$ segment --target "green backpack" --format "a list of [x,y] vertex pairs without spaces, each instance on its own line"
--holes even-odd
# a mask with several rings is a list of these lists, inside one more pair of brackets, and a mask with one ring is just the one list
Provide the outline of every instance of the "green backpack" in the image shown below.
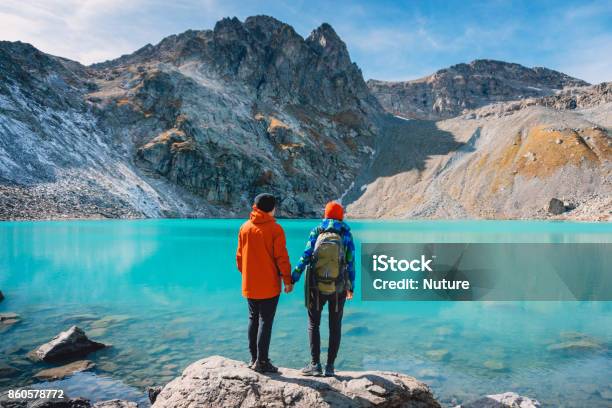
[[310,266],[311,272],[313,279],[313,287],[320,293],[326,295],[343,292],[346,288],[346,273],[345,250],[341,236],[338,232],[332,231],[320,233],[315,244],[313,255],[313,260]]

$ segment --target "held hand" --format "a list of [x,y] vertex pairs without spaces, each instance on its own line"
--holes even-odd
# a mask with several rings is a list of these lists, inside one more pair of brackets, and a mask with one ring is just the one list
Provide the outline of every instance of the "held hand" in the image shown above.
[[353,291],[351,291],[347,290],[346,293],[346,298],[347,300],[351,300],[353,297]]
[[292,279],[292,283],[295,283],[299,281],[300,275],[297,271],[294,271],[291,276]]
[[284,288],[284,292],[288,294],[289,293],[293,290],[293,284],[285,284]]

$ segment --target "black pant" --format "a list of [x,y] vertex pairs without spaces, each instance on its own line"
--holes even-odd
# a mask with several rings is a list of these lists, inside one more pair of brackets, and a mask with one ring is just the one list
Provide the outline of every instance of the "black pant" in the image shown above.
[[346,293],[326,295],[319,294],[317,303],[317,295],[314,296],[314,301],[312,301],[308,310],[309,324],[308,330],[309,334],[312,362],[316,363],[320,363],[320,324],[322,311],[326,303],[328,304],[329,318],[329,344],[327,358],[327,364],[333,365],[337,355],[340,346],[341,336],[341,326],[343,314],[343,310],[346,298]]
[[250,352],[253,360],[267,361],[270,342],[271,340],[272,327],[276,309],[278,304],[279,296],[266,299],[248,299],[249,315],[248,335]]

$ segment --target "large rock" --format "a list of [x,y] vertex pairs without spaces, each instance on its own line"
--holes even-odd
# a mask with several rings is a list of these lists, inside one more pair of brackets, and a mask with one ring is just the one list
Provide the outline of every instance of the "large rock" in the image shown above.
[[336,378],[316,377],[304,377],[296,369],[280,368],[279,374],[263,375],[249,369],[245,363],[218,356],[213,356],[197,361],[186,368],[181,376],[167,384],[156,398],[153,408],[222,407],[374,407],[441,407],[425,384],[412,377],[397,373],[373,371],[355,372],[338,372]]
[[505,393],[492,395],[488,395],[472,402],[471,402],[457,406],[456,408],[539,408],[541,405],[537,400],[522,396],[513,392],[507,392]]
[[147,390],[147,392],[148,398],[151,403],[151,404],[155,403],[157,397],[161,391],[163,387],[157,386],[153,387],[149,387]]
[[89,360],[80,360],[58,367],[51,368],[40,371],[33,376],[40,380],[45,380],[50,381],[62,379],[71,375],[77,372],[87,371],[93,369],[96,364]]
[[72,326],[67,330],[59,334],[49,342],[40,346],[29,354],[30,358],[36,361],[54,362],[72,359],[84,356],[94,351],[107,347],[105,344],[90,340],[83,331],[83,330],[76,326]]
[[559,199],[555,198],[552,198],[549,203],[548,210],[548,212],[554,215],[558,215],[564,213],[566,210],[566,208],[563,201]]

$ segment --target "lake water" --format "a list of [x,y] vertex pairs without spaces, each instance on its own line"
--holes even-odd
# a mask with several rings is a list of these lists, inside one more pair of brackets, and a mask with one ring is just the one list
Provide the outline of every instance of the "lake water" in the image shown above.
[[[241,360],[249,359],[246,342],[247,304],[240,294],[240,276],[235,267],[236,236],[241,220],[142,220],[128,221],[0,222],[0,288],[7,298],[0,305],[0,312],[12,311],[20,314],[23,321],[0,333],[0,366],[9,365],[16,370],[0,379],[0,390],[31,384],[32,373],[48,366],[29,363],[24,354],[75,323],[93,338],[114,345],[89,356],[97,365],[92,373],[80,374],[59,383],[34,385],[47,388],[60,385],[70,394],[99,399],[125,397],[142,402],[147,385],[162,385],[178,375],[187,364],[214,353]],[[463,402],[485,394],[513,391],[538,399],[546,406],[565,407],[612,406],[612,302],[363,302],[357,298],[346,305],[342,344],[336,368],[403,371],[428,383],[439,400],[446,404]],[[612,242],[612,224],[504,221],[462,221],[386,222],[356,221],[351,223],[356,242]],[[291,295],[282,296],[275,322],[270,356],[277,365],[299,368],[309,360],[302,280]],[[314,220],[282,220],[292,262],[297,261]],[[587,345],[583,347],[562,347],[569,343]]]

